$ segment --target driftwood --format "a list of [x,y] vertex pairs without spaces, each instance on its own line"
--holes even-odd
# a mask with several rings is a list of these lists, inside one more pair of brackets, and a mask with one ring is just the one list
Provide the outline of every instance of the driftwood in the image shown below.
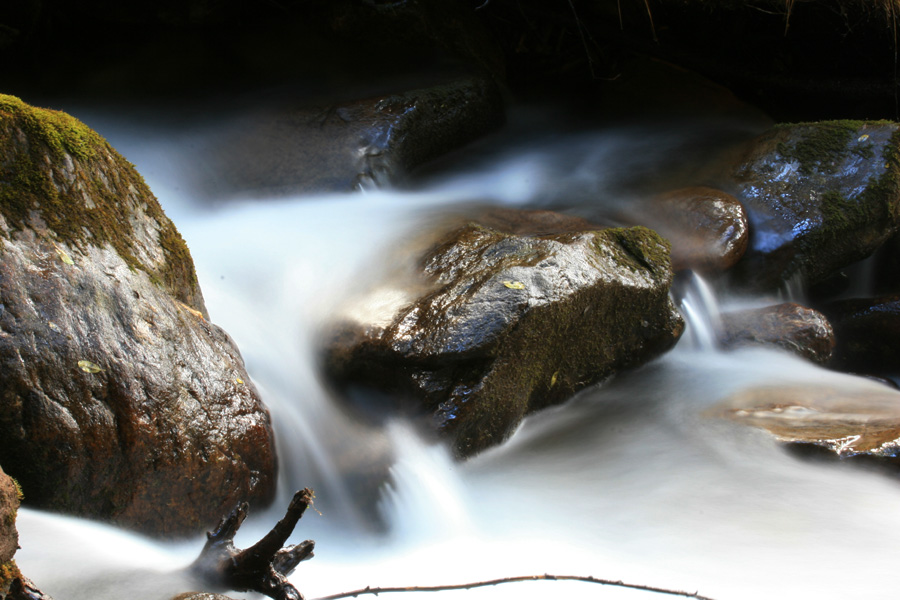
[[626,583],[622,581],[602,579],[589,576],[563,575],[544,574],[508,577],[470,583],[428,586],[390,587],[371,587],[320,597],[314,600],[337,600],[345,598],[354,598],[364,595],[378,595],[388,593],[417,592],[434,592],[469,589],[512,583],[535,581],[577,581],[615,587],[625,588],[696,599],[697,600],[714,600],[697,592],[688,592],[637,584]]
[[[249,512],[247,503],[240,504],[226,517],[222,519],[214,531],[207,534],[208,539],[199,557],[191,567],[194,572],[212,586],[240,591],[254,591],[262,593],[276,600],[303,600],[303,595],[286,579],[299,563],[313,556],[314,541],[310,540],[288,547],[284,545],[297,523],[313,500],[313,493],[308,488],[295,493],[283,519],[278,522],[268,534],[250,548],[240,550],[234,547],[233,538]],[[713,600],[696,592],[688,592],[586,576],[545,574],[501,578],[471,583],[433,586],[387,587],[369,587],[322,597],[315,600],[335,600],[366,595],[406,592],[434,592],[465,589],[528,581],[576,581],[704,600]]]
[[302,594],[286,579],[300,562],[313,557],[314,541],[308,540],[296,545],[284,547],[295,526],[313,500],[313,492],[307,488],[295,494],[283,518],[262,539],[252,546],[243,550],[235,548],[233,538],[250,510],[247,503],[241,503],[227,516],[222,519],[214,531],[207,534],[207,542],[191,569],[211,586],[239,591],[256,591],[278,600],[303,600]]

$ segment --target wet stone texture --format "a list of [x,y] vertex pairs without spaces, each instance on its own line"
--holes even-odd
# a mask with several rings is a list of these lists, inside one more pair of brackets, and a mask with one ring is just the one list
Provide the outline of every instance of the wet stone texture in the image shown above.
[[842,300],[831,303],[822,308],[833,324],[837,341],[837,345],[832,363],[837,368],[855,372],[880,375],[900,375],[900,294],[876,298],[861,298]]
[[188,250],[135,169],[94,133],[66,114],[32,108],[11,97],[0,96],[0,369],[0,464],[23,485],[29,505],[100,519],[157,534],[180,534],[202,530],[239,500],[268,501],[274,491],[275,459],[271,421],[248,377],[238,351],[226,333],[208,321]]
[[11,561],[18,547],[18,535],[15,525],[16,515],[20,501],[14,481],[0,469],[0,564]]
[[741,280],[752,287],[773,289],[794,277],[808,284],[817,283],[845,266],[870,255],[895,232],[900,222],[900,190],[897,125],[889,122],[832,121],[828,122],[777,126],[755,140],[731,173],[736,195],[748,211],[751,232],[749,249],[736,269]]
[[735,265],[747,249],[749,237],[748,220],[743,207],[738,200],[726,192],[712,188],[699,186],[674,190],[649,199],[636,202],[622,215],[628,223],[647,226],[669,240],[672,246],[672,263],[674,271],[689,269],[706,274],[719,274]]
[[900,392],[882,385],[861,380],[851,385],[785,386],[758,387],[739,392],[708,412],[708,416],[727,418],[746,425],[766,430],[791,449],[810,456],[823,456],[879,465],[895,469],[900,468]]
[[757,309],[730,312],[722,315],[722,331],[720,341],[724,347],[731,348],[752,345],[761,345],[778,347],[817,363],[824,364],[830,359],[835,347],[835,336],[831,325],[825,316],[819,312],[794,303],[784,303]]
[[417,260],[411,280],[387,282],[346,311],[344,320],[334,325],[325,347],[324,364],[330,379],[346,392],[356,385],[377,389],[392,399],[405,398],[421,412],[431,415],[435,429],[450,439],[457,456],[466,457],[505,440],[528,413],[569,399],[576,391],[624,369],[643,364],[674,346],[683,329],[683,321],[668,297],[672,276],[667,243],[652,231],[640,227],[599,230],[578,219],[570,219],[556,213],[500,210],[444,228]]

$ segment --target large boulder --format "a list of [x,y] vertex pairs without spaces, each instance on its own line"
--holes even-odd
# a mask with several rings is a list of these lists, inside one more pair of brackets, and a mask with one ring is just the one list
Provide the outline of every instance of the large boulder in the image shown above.
[[435,428],[450,439],[457,456],[466,457],[505,440],[527,413],[568,400],[575,392],[621,370],[645,363],[672,347],[683,330],[683,322],[668,296],[672,277],[668,244],[652,231],[642,227],[607,229],[592,228],[587,222],[548,212],[499,210],[443,228],[417,258],[410,281],[388,281],[349,310],[333,330],[325,349],[325,368],[331,379],[347,390],[355,384],[378,389],[392,399],[409,398],[419,410],[431,415]]
[[751,231],[749,248],[736,269],[743,281],[756,288],[776,288],[789,279],[799,278],[806,284],[816,284],[843,267],[870,255],[894,233],[900,224],[900,161],[898,124],[887,122],[836,121],[777,126],[754,140],[731,174],[738,198],[747,209]]
[[268,501],[275,484],[275,456],[270,419],[246,373],[242,359],[228,335],[209,322],[187,247],[137,172],[98,135],[67,114],[30,107],[15,97],[0,96],[0,391],[0,463],[28,490],[27,501],[35,506],[102,519],[150,532],[170,534],[192,532],[206,527],[239,500]]

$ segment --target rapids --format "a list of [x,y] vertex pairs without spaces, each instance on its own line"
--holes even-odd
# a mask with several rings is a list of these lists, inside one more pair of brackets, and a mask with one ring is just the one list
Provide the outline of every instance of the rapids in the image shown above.
[[[562,198],[574,198],[575,208],[604,197],[626,197],[629,185],[667,171],[673,153],[722,130],[722,123],[621,126],[527,138],[513,118],[510,129],[423,185],[325,196],[233,198],[220,204],[193,197],[184,173],[210,168],[190,148],[203,129],[159,128],[138,113],[111,113],[63,107],[95,128],[139,168],[190,246],[211,318],[234,338],[274,419],[280,460],[279,496],[272,509],[252,514],[236,539],[238,546],[250,544],[275,522],[295,488],[315,488],[315,508],[300,521],[292,540],[316,539],[316,558],[300,565],[291,580],[308,598],[370,586],[447,584],[526,574],[579,574],[700,593],[721,600],[789,598],[895,598],[900,547],[900,485],[886,476],[845,465],[805,463],[784,452],[766,433],[702,416],[704,410],[732,392],[760,383],[841,381],[864,389],[875,384],[822,369],[776,351],[720,352],[711,339],[717,303],[754,301],[695,284],[680,299],[690,329],[676,349],[653,363],[582,392],[569,403],[531,416],[509,442],[460,465],[441,448],[399,420],[374,425],[338,409],[316,373],[316,347],[320,329],[336,305],[379,278],[380,252],[440,212],[460,210],[472,202],[564,206]],[[199,552],[203,539],[167,543],[149,540],[96,523],[24,509],[19,512],[20,569],[57,600],[163,600],[198,586],[182,570]],[[580,583],[534,582],[437,595],[442,598],[653,598],[659,595]],[[741,124],[729,123],[732,132],[745,132]]]

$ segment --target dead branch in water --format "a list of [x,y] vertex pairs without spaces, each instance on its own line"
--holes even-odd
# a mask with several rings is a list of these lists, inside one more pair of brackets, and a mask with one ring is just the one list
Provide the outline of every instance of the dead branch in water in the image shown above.
[[699,600],[714,600],[697,592],[692,593],[650,586],[597,578],[589,576],[543,574],[500,578],[472,583],[432,586],[386,587],[367,587],[362,589],[320,597],[313,600],[335,600],[366,595],[377,595],[385,593],[418,592],[434,592],[469,589],[512,583],[535,581],[576,581],[651,592],[662,594],[692,598]]
[[238,591],[254,591],[262,593],[276,600],[303,600],[302,594],[286,579],[300,562],[313,557],[314,542],[310,540],[288,547],[283,547],[304,512],[312,504],[313,492],[307,488],[295,494],[283,518],[259,542],[244,550],[236,549],[232,540],[249,512],[248,503],[241,503],[227,516],[222,519],[214,531],[207,534],[207,542],[191,569],[209,584]]

